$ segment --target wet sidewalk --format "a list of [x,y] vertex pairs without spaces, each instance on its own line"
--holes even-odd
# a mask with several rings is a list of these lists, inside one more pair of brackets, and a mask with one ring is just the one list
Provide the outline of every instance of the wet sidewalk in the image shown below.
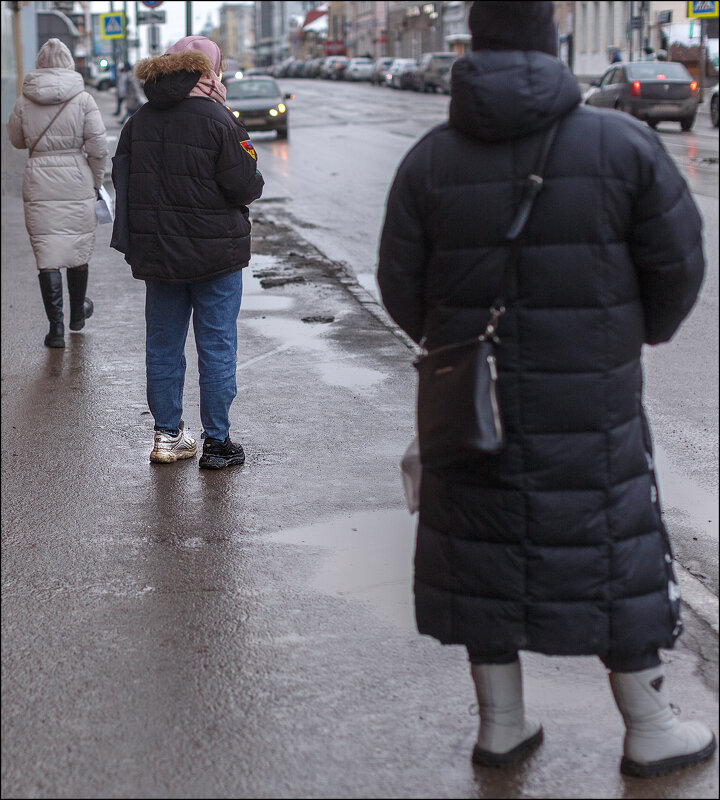
[[[717,761],[664,779],[641,781],[619,775],[623,725],[613,703],[604,669],[597,659],[524,656],[527,705],[545,726],[545,743],[531,758],[506,772],[475,768],[469,763],[478,720],[468,712],[475,700],[464,650],[416,635],[412,614],[411,577],[414,520],[405,509],[398,462],[413,433],[414,371],[406,342],[382,322],[382,314],[345,273],[283,224],[283,203],[262,200],[252,207],[255,255],[244,275],[244,298],[239,320],[238,395],[231,412],[232,434],[246,447],[246,466],[217,472],[199,471],[196,459],[168,466],[148,463],[153,430],[144,391],[144,288],[109,244],[110,226],[99,226],[89,288],[96,312],[82,333],[67,335],[65,351],[42,347],[46,324],[19,196],[8,193],[2,197],[2,797],[547,797],[717,797]],[[685,716],[716,724],[717,635],[688,609],[686,634],[675,651],[665,654],[671,695]],[[196,435],[200,430],[196,359],[191,331],[186,351],[185,424]]]

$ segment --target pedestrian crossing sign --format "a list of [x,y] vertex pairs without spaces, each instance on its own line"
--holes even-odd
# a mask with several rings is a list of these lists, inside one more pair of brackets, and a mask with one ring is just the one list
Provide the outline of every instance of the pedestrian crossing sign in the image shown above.
[[687,2],[687,18],[718,18],[720,2],[704,0],[696,0],[693,2]]
[[125,37],[125,14],[122,12],[99,14],[100,30],[100,35],[102,39],[120,39]]

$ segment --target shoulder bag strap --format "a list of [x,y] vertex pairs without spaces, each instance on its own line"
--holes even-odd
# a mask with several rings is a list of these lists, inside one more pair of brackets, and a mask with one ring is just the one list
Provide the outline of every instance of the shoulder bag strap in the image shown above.
[[69,103],[77,94],[63,103],[57,112],[50,121],[43,131],[29,150],[29,156],[33,156],[32,155],[35,149],[43,137],[64,109]]
[[522,235],[531,213],[535,201],[543,186],[544,180],[542,176],[560,124],[559,119],[547,131],[543,139],[536,167],[526,180],[523,196],[506,238],[510,244],[510,248],[498,289],[496,298],[491,309],[491,316],[482,338],[496,339],[499,319],[506,310],[508,304],[507,299],[511,286],[516,282],[517,265],[522,245]]

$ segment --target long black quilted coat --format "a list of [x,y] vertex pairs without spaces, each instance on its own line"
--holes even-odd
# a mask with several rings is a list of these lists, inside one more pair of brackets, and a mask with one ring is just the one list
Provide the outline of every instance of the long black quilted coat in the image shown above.
[[195,50],[147,59],[138,66],[148,100],[124,125],[113,162],[113,178],[117,195],[117,214],[112,245],[124,253],[135,278],[185,283],[209,280],[246,267],[249,261],[251,225],[247,206],[262,194],[263,182],[255,157],[240,144],[250,140],[247,133],[226,108],[205,97],[185,97],[201,76],[203,65],[212,68],[208,58]]
[[582,106],[577,82],[561,62],[540,52],[478,51],[456,61],[452,77],[450,120],[422,138],[401,163],[391,190],[381,242],[378,279],[386,309],[409,335],[431,348],[482,333],[507,254],[503,244],[526,177],[534,165],[544,128],[564,116],[546,171],[545,183],[530,220],[519,265],[518,297],[500,324],[499,394],[507,435],[507,449],[466,469],[424,470],[415,561],[415,602],[418,631],[491,657],[522,648],[550,654],[593,654],[617,660],[673,645],[680,629],[676,586],[652,468],[652,444],[642,405],[641,346],[669,340],[693,305],[704,275],[700,219],[686,185],[654,131],[625,114]]

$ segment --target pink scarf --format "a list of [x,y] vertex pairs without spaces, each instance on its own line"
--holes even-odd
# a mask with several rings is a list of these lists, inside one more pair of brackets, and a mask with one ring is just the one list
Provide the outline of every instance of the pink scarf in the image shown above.
[[225,107],[226,104],[226,87],[221,82],[217,74],[213,72],[204,73],[198,82],[189,93],[186,97],[202,97],[209,98]]

